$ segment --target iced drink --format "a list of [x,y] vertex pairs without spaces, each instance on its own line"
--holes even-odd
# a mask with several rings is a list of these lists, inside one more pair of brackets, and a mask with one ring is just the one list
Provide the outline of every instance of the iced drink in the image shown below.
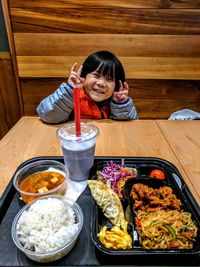
[[94,157],[96,141],[96,137],[98,136],[99,132],[98,128],[96,126],[84,123],[81,123],[81,137],[76,137],[75,125],[73,122],[72,124],[68,124],[58,129],[57,134],[60,140],[62,148],[64,159],[65,164],[69,171],[69,178],[75,181],[82,181],[86,180],[89,176],[89,174],[94,162]]

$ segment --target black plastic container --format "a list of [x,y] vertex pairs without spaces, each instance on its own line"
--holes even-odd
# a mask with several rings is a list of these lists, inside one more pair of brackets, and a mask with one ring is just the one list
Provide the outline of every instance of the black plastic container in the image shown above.
[[[177,169],[170,163],[164,160],[156,158],[125,158],[125,166],[137,168],[138,172],[138,177],[129,179],[126,181],[125,188],[125,194],[129,201],[122,202],[124,209],[129,205],[132,211],[133,202],[129,197],[132,186],[135,183],[142,183],[154,188],[158,188],[167,185],[171,187],[174,193],[182,202],[181,210],[187,211],[192,214],[192,219],[197,223],[198,231],[197,236],[192,249],[158,249],[146,250],[141,247],[139,243],[139,236],[134,226],[134,215],[131,211],[131,218],[129,232],[133,239],[133,248],[129,250],[118,250],[108,249],[101,244],[97,236],[101,228],[106,225],[108,228],[112,227],[111,223],[105,218],[100,209],[95,203],[94,208],[92,224],[92,239],[98,251],[99,257],[106,257],[109,262],[123,263],[133,261],[138,264],[144,264],[144,262],[150,262],[156,265],[161,261],[165,264],[173,264],[177,261],[177,264],[183,264],[196,265],[194,264],[200,265],[200,209],[183,179]],[[155,178],[150,178],[150,172],[154,169],[161,169],[165,174],[165,180],[159,180]],[[96,169],[100,170],[107,165],[108,159],[97,162],[95,166],[95,171]],[[117,164],[121,164],[121,159],[110,159]],[[93,177],[95,180],[95,174],[94,172]]]

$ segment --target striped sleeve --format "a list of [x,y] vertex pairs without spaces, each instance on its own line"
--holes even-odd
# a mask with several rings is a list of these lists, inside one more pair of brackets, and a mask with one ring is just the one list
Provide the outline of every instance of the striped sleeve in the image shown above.
[[137,112],[137,111],[133,103],[133,100],[129,97],[127,101],[124,103],[118,103],[111,101],[110,108],[111,106],[111,113],[110,118],[116,120],[134,120],[138,119]]
[[36,110],[38,114],[42,121],[49,123],[59,123],[64,122],[68,120],[70,115],[73,110],[74,105],[73,104],[73,91],[72,87],[68,84],[64,83],[62,83],[58,89],[52,94],[48,96],[44,99],[41,101]]

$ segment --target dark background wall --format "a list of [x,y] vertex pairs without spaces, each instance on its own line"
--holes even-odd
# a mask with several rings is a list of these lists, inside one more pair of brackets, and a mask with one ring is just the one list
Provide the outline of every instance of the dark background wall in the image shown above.
[[2,9],[2,3],[0,3],[0,52],[8,52],[9,50],[9,48],[7,36],[5,24],[5,22]]

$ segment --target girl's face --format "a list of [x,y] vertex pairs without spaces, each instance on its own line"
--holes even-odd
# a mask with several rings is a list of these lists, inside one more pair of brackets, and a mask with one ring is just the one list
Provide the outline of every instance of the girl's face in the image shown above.
[[89,73],[87,74],[84,81],[83,86],[87,95],[93,100],[96,102],[100,102],[108,99],[112,96],[115,88],[115,81],[114,81],[108,77],[104,76],[103,76],[95,71],[91,73]]

